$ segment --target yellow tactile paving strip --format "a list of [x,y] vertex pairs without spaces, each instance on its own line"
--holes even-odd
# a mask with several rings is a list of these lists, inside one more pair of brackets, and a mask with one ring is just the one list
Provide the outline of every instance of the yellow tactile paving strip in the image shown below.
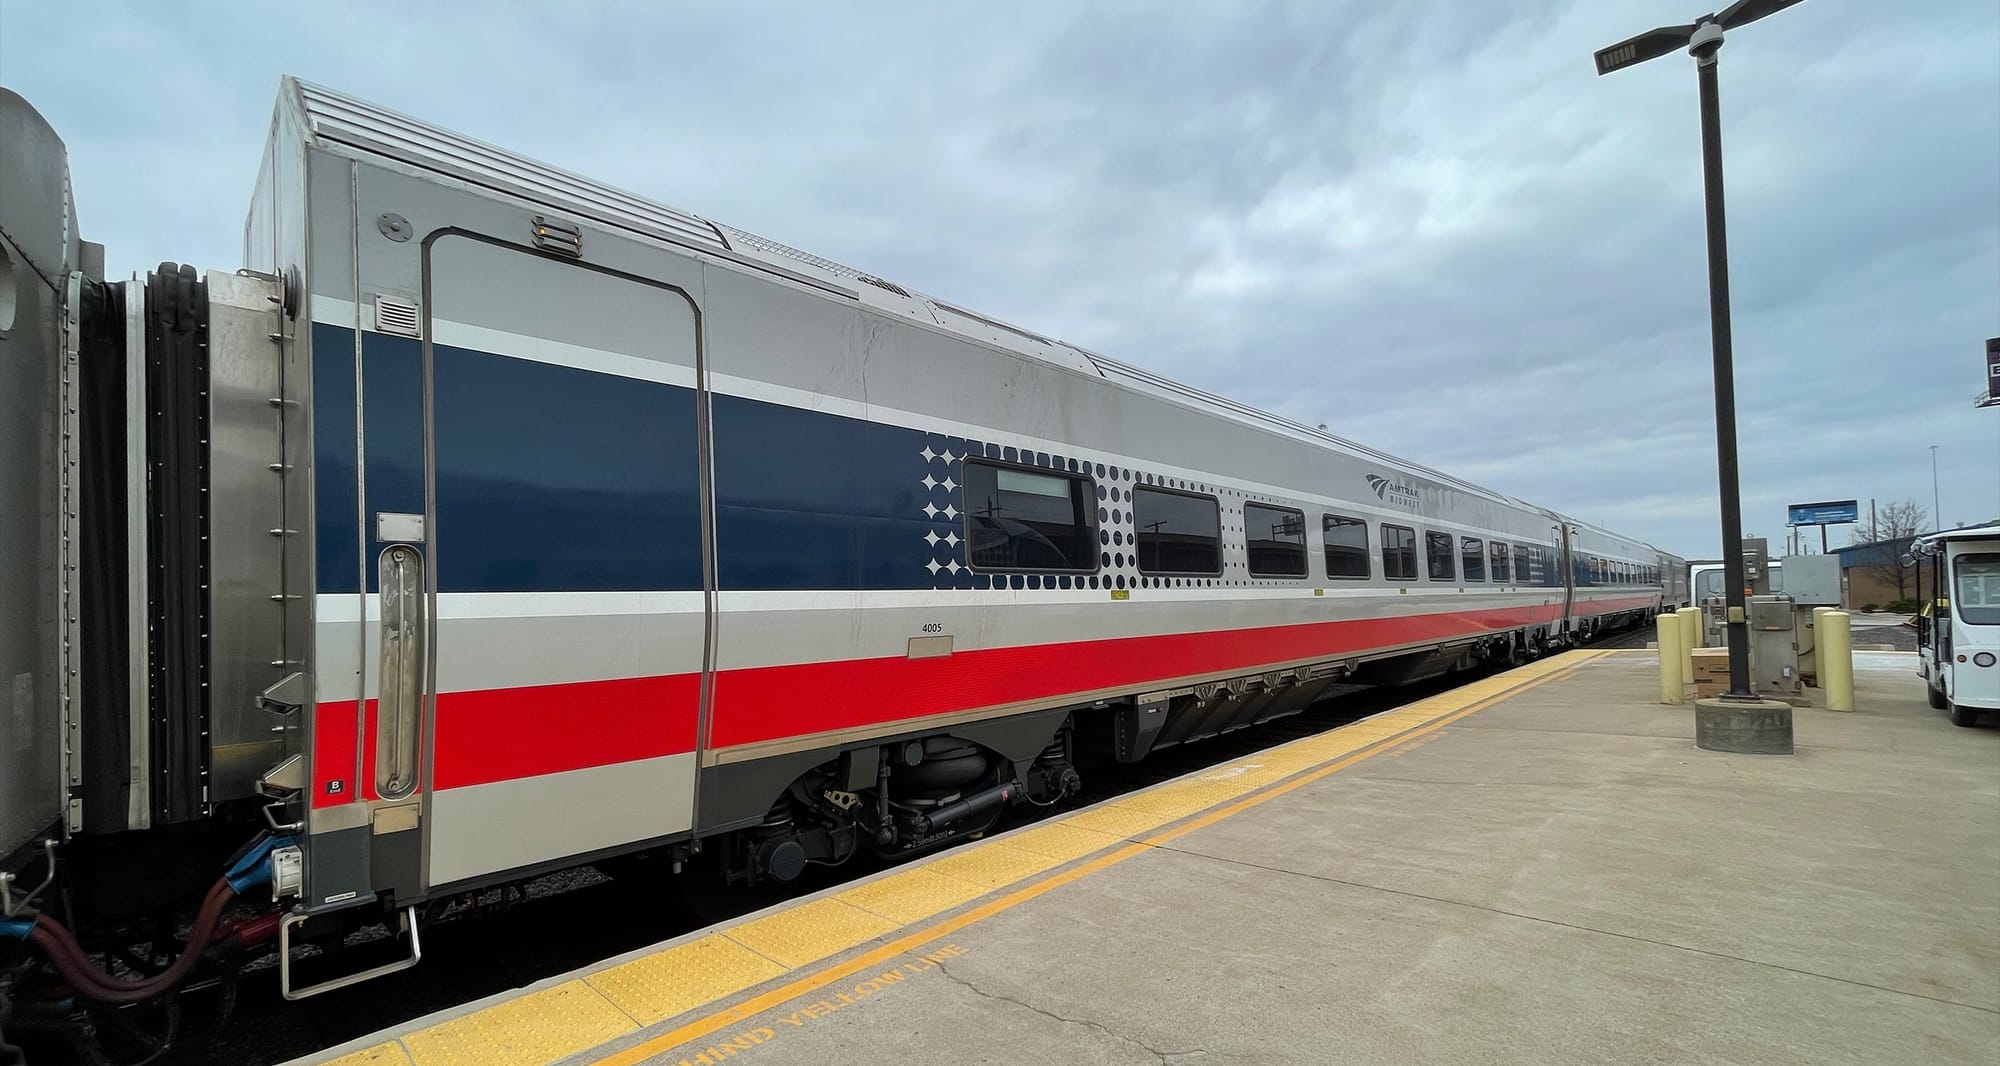
[[838,893],[835,897],[895,921],[907,924],[953,909],[989,892],[986,886],[941,874],[918,865],[895,876],[870,880]]
[[640,1024],[651,1024],[784,974],[786,967],[730,938],[715,933],[693,941],[660,950],[588,975],[584,980]]
[[330,1060],[325,1066],[409,1066],[410,1060],[398,1042],[386,1042]]
[[787,908],[728,929],[729,938],[789,968],[799,967],[878,937],[897,928],[899,923],[836,898],[821,898]]
[[551,1063],[637,1029],[640,1025],[581,979],[572,979],[551,987],[497,1003],[477,1011],[405,1035],[401,1042],[412,1060],[421,1066],[489,1066],[500,1063]]
[[[970,844],[835,893],[474,1011],[328,1061],[323,1066],[545,1066],[640,1029],[750,991],[820,960],[829,958],[1013,887],[1017,902],[1151,847],[1147,835],[1192,819],[1155,839],[1175,837],[1271,797],[1243,798],[1265,788],[1281,793],[1306,782],[1278,783],[1300,776],[1317,777],[1364,757],[1383,742],[1433,727],[1610,653],[1571,652],[1427,698],[1386,714],[1289,743],[991,841]],[[601,1061],[636,1062],[706,1030],[699,1020]],[[774,989],[713,1017],[739,1018],[763,1000],[790,996],[810,978]],[[960,927],[1012,904],[1005,896],[942,923]],[[1092,860],[1047,878],[1040,875],[1094,855]]]

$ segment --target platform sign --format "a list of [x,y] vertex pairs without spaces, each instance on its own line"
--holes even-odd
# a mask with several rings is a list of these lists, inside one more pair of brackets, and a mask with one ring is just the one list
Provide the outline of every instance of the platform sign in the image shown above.
[[1858,521],[1858,500],[1849,500],[1789,505],[1787,526],[1821,525],[1854,523]]
[[1987,403],[2000,403],[2000,337],[1988,339],[1985,343],[1986,374],[1988,383]]

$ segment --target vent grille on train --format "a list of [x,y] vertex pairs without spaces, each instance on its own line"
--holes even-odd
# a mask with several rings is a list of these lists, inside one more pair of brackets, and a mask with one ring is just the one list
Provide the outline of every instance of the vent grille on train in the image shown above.
[[381,332],[416,337],[420,335],[420,319],[417,303],[378,293],[375,298],[377,330]]
[[861,274],[857,279],[863,282],[871,284],[907,298],[911,296],[908,290],[897,284],[871,275]]

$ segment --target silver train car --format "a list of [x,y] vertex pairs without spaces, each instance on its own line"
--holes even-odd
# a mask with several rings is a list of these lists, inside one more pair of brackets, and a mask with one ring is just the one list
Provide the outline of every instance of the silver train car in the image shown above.
[[[96,1003],[144,1001],[188,974],[177,959],[279,950],[285,995],[298,998],[415,961],[420,923],[440,900],[559,867],[646,853],[723,891],[754,892],[859,851],[909,856],[989,828],[1013,802],[1053,803],[1076,791],[1086,755],[1123,761],[1300,710],[1335,683],[1398,683],[1532,657],[1687,601],[1683,562],[1646,544],[735,229],[637,197],[325,89],[283,81],[244,233],[244,269],[104,278],[101,249],[81,241],[60,139],[20,97],[0,92],[6,321],[0,323],[0,673],[11,700],[0,712],[1,994],[60,980]],[[294,944],[386,920],[408,944],[403,962],[307,981],[290,972]],[[192,909],[193,940],[150,973],[106,964],[105,948],[157,936]],[[256,896],[262,916],[225,922],[213,902]]]

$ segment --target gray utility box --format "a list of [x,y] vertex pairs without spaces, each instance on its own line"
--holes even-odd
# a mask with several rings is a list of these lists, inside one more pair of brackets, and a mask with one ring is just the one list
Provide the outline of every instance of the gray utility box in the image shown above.
[[1838,606],[1841,600],[1841,580],[1839,556],[1827,555],[1791,556],[1783,560],[1783,591],[1797,607]]
[[[1803,689],[1800,675],[1793,599],[1787,594],[1756,595],[1748,601],[1747,609],[1753,689],[1759,696],[1790,701],[1801,697]],[[1785,573],[1789,582],[1791,572],[1788,559]]]
[[1742,548],[1745,584],[1752,594],[1765,594],[1771,592],[1770,585],[1768,541],[1764,538],[1744,538]]

